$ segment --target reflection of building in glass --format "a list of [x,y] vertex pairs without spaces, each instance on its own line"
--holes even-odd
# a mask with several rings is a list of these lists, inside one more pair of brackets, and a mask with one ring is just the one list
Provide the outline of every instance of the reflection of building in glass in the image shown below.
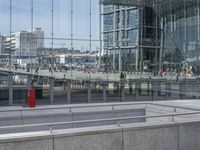
[[136,68],[137,64],[138,61],[136,57],[138,54],[138,23],[138,9],[137,9],[133,7],[122,7],[107,5],[109,6],[104,6],[103,15],[104,24],[103,22],[104,49],[106,50],[108,57],[109,55],[108,63],[113,70],[133,70]]
[[[104,14],[103,12],[104,20],[104,47],[108,50],[108,54],[111,58],[115,53],[116,64],[121,61],[121,70],[125,70],[128,68],[142,69],[140,70],[148,69],[152,69],[156,67],[160,67],[164,64],[178,65],[185,62],[193,65],[196,64],[200,64],[200,0],[138,0],[101,0],[104,4]],[[133,11],[135,15],[130,15],[130,11],[134,6]],[[133,30],[130,30],[130,22],[133,26]],[[119,60],[117,58],[120,52]]]
[[37,56],[37,50],[44,47],[44,32],[40,29],[42,28],[35,28],[32,33],[30,30],[26,31],[19,31],[21,32],[12,33],[11,38],[9,37],[8,36],[4,42],[5,52],[6,53],[10,53],[10,49],[12,52],[12,56],[16,57],[20,57],[20,58],[24,57]]

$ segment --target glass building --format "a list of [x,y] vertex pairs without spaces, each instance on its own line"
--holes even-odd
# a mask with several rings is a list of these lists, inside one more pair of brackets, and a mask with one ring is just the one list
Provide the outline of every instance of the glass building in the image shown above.
[[113,61],[112,61],[114,69],[127,71],[127,69],[151,71],[157,68],[165,67],[181,68],[183,64],[189,64],[192,66],[199,66],[200,64],[200,0],[120,0],[122,1],[114,0],[101,0],[102,4],[104,4],[104,11],[103,15],[104,21],[103,36],[104,34],[104,49],[107,50],[108,54]]
[[108,5],[103,7],[103,30],[104,48],[109,59],[108,60],[108,64],[113,71],[124,70],[128,71],[129,70],[135,70],[137,62],[138,62],[137,57],[138,59],[138,49],[137,51],[138,43],[138,22],[139,12],[137,8],[133,7],[126,7],[120,6]]

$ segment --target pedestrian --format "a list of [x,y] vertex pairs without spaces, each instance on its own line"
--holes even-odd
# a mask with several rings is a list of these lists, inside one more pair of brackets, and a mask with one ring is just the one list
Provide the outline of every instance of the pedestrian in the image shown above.
[[164,72],[162,67],[159,72],[160,77],[163,77],[164,76]]
[[39,68],[39,66],[36,66],[36,71],[35,69],[36,73],[37,74],[38,74]]
[[124,72],[124,80],[126,80],[126,79],[127,75],[126,77],[126,72]]
[[124,78],[124,73],[122,71],[120,75],[120,80],[122,81]]
[[27,68],[27,72],[30,72],[30,69],[28,64]]
[[52,66],[53,65],[49,64],[49,72],[52,72]]

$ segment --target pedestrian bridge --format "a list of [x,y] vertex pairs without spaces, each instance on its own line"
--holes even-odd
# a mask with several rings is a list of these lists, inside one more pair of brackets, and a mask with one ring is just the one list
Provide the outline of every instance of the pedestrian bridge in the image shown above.
[[[200,82],[199,78],[182,78],[177,81],[175,78],[164,78],[154,77],[150,78],[145,75],[129,75],[126,80],[117,80],[118,74],[111,74],[116,80],[100,80],[95,79],[91,80],[81,78],[77,79],[70,79],[70,72],[66,73],[60,72],[56,72],[52,75],[46,70],[42,70],[37,74],[32,74],[21,69],[11,71],[5,68],[0,68],[0,72],[6,74],[3,79],[5,83],[7,77],[7,83],[1,84],[0,89],[0,105],[27,105],[27,97],[28,89],[30,89],[32,79],[34,82],[34,87],[36,90],[36,95],[37,105],[43,104],[76,103],[86,103],[109,102],[120,102],[147,101],[166,100],[189,99],[196,99],[200,98]],[[17,77],[27,81],[22,84],[15,81],[16,75]],[[85,77],[89,75],[82,72],[74,72],[72,73]],[[96,75],[103,78],[107,75],[96,74]]]

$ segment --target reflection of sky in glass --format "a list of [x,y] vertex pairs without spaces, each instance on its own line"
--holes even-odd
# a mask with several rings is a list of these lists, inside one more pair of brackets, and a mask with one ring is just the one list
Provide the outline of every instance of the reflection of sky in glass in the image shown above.
[[[71,0],[54,0],[54,37],[65,38],[69,39],[71,34]],[[31,26],[31,0],[12,0],[12,32],[17,32],[23,30],[29,29]],[[73,24],[74,32],[74,38],[79,38],[89,39],[89,0],[74,0],[74,26]],[[51,38],[52,27],[51,20],[52,15],[51,10],[51,0],[34,0],[34,27],[41,27],[45,33],[45,37]],[[9,15],[10,13],[9,7],[10,3],[10,0],[0,0],[0,33],[4,35],[9,35],[9,31],[10,19]],[[98,39],[99,35],[99,11],[98,0],[92,0],[92,39]],[[74,46],[82,50],[90,48],[88,42],[82,42],[74,41]],[[70,47],[70,41],[61,41],[55,40],[55,47]],[[46,39],[45,42],[46,46],[49,46],[51,41]],[[93,48],[97,48],[98,44],[97,42],[93,42]]]

